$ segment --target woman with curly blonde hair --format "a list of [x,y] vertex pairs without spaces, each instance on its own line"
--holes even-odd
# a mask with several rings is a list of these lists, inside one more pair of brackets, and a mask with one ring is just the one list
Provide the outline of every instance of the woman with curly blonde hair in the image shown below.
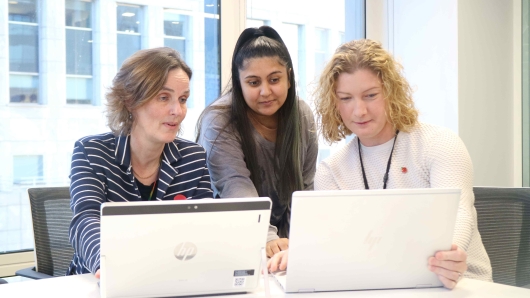
[[[473,169],[466,147],[457,135],[447,129],[417,121],[418,113],[414,106],[411,88],[402,73],[402,68],[379,43],[369,40],[358,40],[345,43],[337,49],[321,75],[316,94],[316,106],[319,128],[324,138],[331,143],[339,141],[352,134],[356,134],[352,140],[320,164],[315,175],[315,190],[334,190],[404,188],[458,188],[462,190],[451,250],[438,252],[427,261],[429,269],[436,273],[446,288],[453,288],[462,276],[488,281],[492,281],[492,269],[478,230],[473,190]],[[287,267],[287,252],[281,252],[271,259],[268,266],[272,271]]]

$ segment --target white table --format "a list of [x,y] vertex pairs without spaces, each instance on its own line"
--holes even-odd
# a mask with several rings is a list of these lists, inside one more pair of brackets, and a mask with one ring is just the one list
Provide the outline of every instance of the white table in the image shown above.
[[[427,297],[431,298],[444,297],[456,297],[460,298],[479,297],[510,297],[517,298],[519,297],[530,298],[530,289],[520,288],[468,279],[463,279],[453,291],[442,288],[419,289],[387,290],[355,291],[311,293],[297,294],[285,294],[271,278],[270,283],[272,297],[318,298],[319,297],[401,297],[414,298]],[[91,274],[60,277],[40,280],[21,282],[0,285],[0,298],[23,297],[80,297],[99,298],[99,288],[97,284],[97,279]],[[234,298],[265,297],[262,284],[257,290],[252,293],[236,295],[213,296],[213,297]]]

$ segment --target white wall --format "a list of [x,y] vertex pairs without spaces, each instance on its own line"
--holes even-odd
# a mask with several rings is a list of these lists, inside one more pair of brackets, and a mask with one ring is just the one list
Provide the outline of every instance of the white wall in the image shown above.
[[[367,38],[373,36],[384,44],[404,66],[405,74],[415,91],[414,96],[416,105],[420,112],[420,120],[447,127],[458,133],[466,145],[473,161],[475,173],[474,185],[493,186],[521,186],[521,145],[520,68],[520,43],[520,0],[439,0],[435,1],[413,0],[377,0],[378,4],[375,10],[379,10],[384,19],[378,22],[384,25],[371,33],[367,25]],[[367,18],[371,12],[367,5]]]
[[[475,180],[477,185],[520,186],[522,182],[521,175],[521,110],[520,105],[521,96],[513,84],[520,80],[520,64],[513,57],[520,57],[520,34],[513,34],[520,31],[520,10],[514,10],[514,5],[520,4],[520,0],[512,1],[482,0],[460,0],[458,5],[459,15],[459,82],[460,136],[466,143],[475,165]],[[518,25],[514,20],[519,19]]]

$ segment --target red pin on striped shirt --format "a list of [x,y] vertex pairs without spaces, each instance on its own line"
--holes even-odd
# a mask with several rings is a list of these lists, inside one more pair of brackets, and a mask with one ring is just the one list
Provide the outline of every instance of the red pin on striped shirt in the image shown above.
[[177,194],[174,198],[174,200],[186,200],[186,197],[185,196],[181,194]]

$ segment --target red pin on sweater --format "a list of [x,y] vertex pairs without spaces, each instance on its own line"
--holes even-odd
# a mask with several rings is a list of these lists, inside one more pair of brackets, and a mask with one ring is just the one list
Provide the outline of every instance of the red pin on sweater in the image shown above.
[[405,174],[409,171],[408,170],[406,167],[401,167],[401,172]]
[[185,196],[181,194],[177,194],[174,198],[174,200],[186,200],[186,197]]

